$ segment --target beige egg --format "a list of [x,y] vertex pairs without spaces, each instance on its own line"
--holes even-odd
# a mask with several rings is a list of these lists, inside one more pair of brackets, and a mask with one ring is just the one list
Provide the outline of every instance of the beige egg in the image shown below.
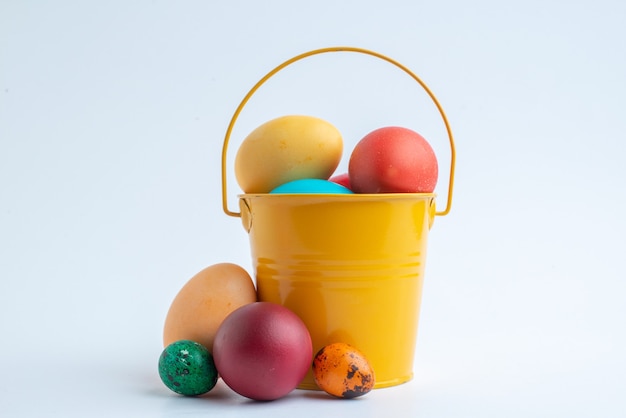
[[235,160],[235,173],[238,184],[245,193],[268,193],[279,185],[295,180],[304,179],[321,179],[326,180],[333,174],[341,159],[343,150],[343,139],[337,128],[328,122],[317,117],[298,115],[288,115],[271,120],[254,129],[243,141],[237,152]]
[[202,344],[211,352],[215,335],[219,327],[228,314],[242,306],[256,301],[257,297],[255,286],[248,272],[240,266],[230,263],[220,263],[208,267],[198,273],[183,286],[173,301],[166,316],[163,335],[163,341],[164,347],[176,341],[183,340],[191,340]]

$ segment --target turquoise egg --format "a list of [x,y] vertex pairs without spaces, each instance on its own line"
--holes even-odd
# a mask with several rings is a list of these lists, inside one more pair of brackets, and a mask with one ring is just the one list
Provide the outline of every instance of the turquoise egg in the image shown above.
[[275,194],[352,194],[353,192],[347,188],[341,185],[331,181],[319,179],[300,179],[285,183],[273,189],[270,193]]
[[188,340],[181,340],[168,345],[163,351],[159,359],[158,366],[159,375],[163,383],[172,391],[187,396],[195,396],[203,394],[211,390],[217,383],[218,375],[212,355],[204,346],[196,342]]

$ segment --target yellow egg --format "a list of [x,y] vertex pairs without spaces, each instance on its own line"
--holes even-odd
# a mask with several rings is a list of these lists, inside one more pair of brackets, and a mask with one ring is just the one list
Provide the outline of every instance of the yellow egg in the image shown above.
[[295,180],[308,178],[327,179],[333,174],[341,159],[343,148],[342,134],[333,125],[326,121],[315,117],[298,115],[288,115],[271,120],[256,128],[245,138],[238,150],[235,160],[235,173],[238,184],[245,193],[267,193],[282,184]]
[[229,263],[220,263],[208,267],[198,273],[183,286],[173,301],[167,314],[164,327],[163,340],[164,348],[175,341],[184,340],[190,340],[200,343],[212,352],[213,341],[218,328],[229,313],[242,306],[256,301],[257,297],[254,284],[250,276],[245,269],[235,264]]

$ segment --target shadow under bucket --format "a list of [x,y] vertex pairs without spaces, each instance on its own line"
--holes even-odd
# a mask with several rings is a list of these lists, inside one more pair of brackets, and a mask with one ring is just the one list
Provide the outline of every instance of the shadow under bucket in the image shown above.
[[[239,200],[243,225],[249,234],[259,299],[280,304],[289,308],[299,316],[310,330],[314,354],[325,345],[335,342],[344,342],[352,345],[365,354],[375,371],[377,388],[395,385],[411,380],[425,264],[428,232],[435,215],[435,199],[433,194],[387,194],[383,195],[241,195]],[[317,389],[310,370],[300,388]]]
[[[400,63],[379,53],[355,47],[332,47],[309,51],[294,57],[275,67],[253,86],[236,109],[226,132],[222,153],[222,205],[226,215],[240,218],[249,235],[254,272],[259,300],[277,303],[289,308],[303,320],[311,334],[314,353],[327,344],[341,342],[350,344],[365,354],[374,369],[376,388],[398,385],[412,379],[413,366],[424,275],[428,233],[435,217],[448,214],[451,207],[455,162],[455,146],[448,120],[438,100],[421,79]],[[239,194],[239,213],[228,208],[227,161],[229,139],[238,117],[251,96],[270,78],[284,68],[305,58],[329,52],[348,52],[368,55],[385,61],[401,69],[420,85],[429,96],[439,111],[447,132],[450,146],[450,166],[446,206],[441,212],[435,210],[435,194],[425,193],[375,194]],[[310,371],[298,388],[318,389]]]

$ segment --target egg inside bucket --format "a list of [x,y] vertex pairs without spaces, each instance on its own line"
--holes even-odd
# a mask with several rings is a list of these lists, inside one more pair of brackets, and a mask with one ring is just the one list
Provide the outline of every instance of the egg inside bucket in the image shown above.
[[328,180],[316,179],[299,179],[285,183],[277,187],[270,192],[272,194],[352,194],[351,190],[337,183]]
[[238,184],[245,193],[266,193],[282,184],[298,179],[312,178],[327,179],[336,169],[341,159],[343,150],[343,139],[338,129],[330,123],[320,118],[303,115],[286,115],[271,120],[261,125],[251,132],[242,142],[235,157],[235,174]]

